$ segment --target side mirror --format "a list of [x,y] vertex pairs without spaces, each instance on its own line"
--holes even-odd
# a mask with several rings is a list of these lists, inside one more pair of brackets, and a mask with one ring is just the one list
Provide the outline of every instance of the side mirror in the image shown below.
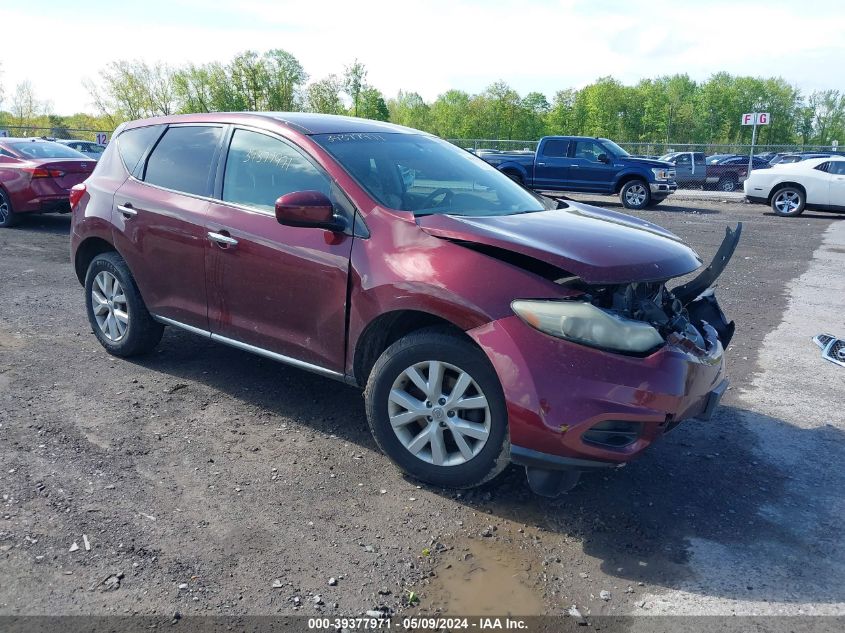
[[602,153],[597,156],[597,160],[600,162],[605,163],[609,163],[610,161],[606,153]]
[[277,221],[283,225],[298,227],[304,227],[321,228],[333,231],[342,230],[341,226],[334,214],[334,207],[326,195],[317,191],[300,191],[286,194],[278,198],[275,203],[275,213]]

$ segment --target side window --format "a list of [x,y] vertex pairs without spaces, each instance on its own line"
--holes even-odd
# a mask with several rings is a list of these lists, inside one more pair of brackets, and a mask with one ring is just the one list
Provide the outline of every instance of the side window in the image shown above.
[[694,156],[694,161],[696,165],[704,165],[705,163],[705,157],[703,153],[695,153]]
[[677,166],[687,166],[691,164],[691,160],[690,155],[685,153],[678,156],[676,163]]
[[169,128],[153,150],[148,160],[144,177],[145,182],[169,189],[197,195],[208,195],[212,162],[222,134],[222,128],[209,126],[180,126]]
[[845,175],[845,161],[835,161],[829,163],[828,173],[836,175]]
[[130,174],[134,174],[135,170],[144,154],[147,150],[161,134],[161,126],[149,126],[127,130],[120,134],[117,140],[118,150],[125,167]]
[[551,139],[544,144],[543,153],[544,156],[553,157],[566,157],[568,150],[568,141],[561,139]]
[[601,154],[606,153],[602,146],[591,140],[580,140],[576,142],[575,153],[574,157],[588,160],[594,162],[599,162],[597,157]]
[[227,157],[223,181],[222,200],[266,210],[273,210],[277,198],[291,192],[311,190],[319,191],[332,198],[331,181],[296,149],[281,140],[260,133],[239,129],[234,132]]
[[828,172],[830,171],[831,163],[829,162],[825,162],[816,166],[814,169],[824,172]]

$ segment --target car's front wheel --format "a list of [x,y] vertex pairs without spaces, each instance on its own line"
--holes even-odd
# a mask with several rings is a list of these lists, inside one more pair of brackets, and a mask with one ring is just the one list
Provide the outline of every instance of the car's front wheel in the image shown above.
[[509,445],[507,441],[507,414],[504,396],[497,376],[485,354],[469,341],[439,329],[427,329],[408,335],[387,348],[376,363],[370,375],[365,392],[367,415],[372,432],[379,446],[403,471],[415,478],[441,487],[464,488],[480,485],[498,475],[509,462]]
[[798,216],[804,211],[806,199],[803,191],[797,187],[787,186],[776,191],[771,200],[771,206],[774,213],[780,216],[791,217]]
[[106,350],[116,356],[127,357],[151,351],[159,342],[163,333],[163,325],[154,320],[147,309],[126,263],[117,252],[106,252],[95,257],[89,265],[86,277],[85,288],[87,314],[94,334]]
[[12,208],[10,200],[4,189],[0,188],[0,228],[9,228],[17,224],[18,216],[14,214]]
[[625,208],[638,210],[646,208],[651,203],[651,192],[648,184],[643,181],[637,180],[633,180],[626,183],[620,191],[620,200]]

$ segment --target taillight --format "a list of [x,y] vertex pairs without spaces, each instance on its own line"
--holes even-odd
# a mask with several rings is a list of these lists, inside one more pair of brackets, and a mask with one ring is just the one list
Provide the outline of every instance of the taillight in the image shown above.
[[30,174],[32,178],[44,178],[51,177],[56,178],[64,176],[65,172],[55,169],[47,169],[39,167],[25,167],[21,170]]
[[86,191],[86,186],[83,182],[75,185],[70,189],[69,198],[70,206],[72,210],[76,208],[83,196]]

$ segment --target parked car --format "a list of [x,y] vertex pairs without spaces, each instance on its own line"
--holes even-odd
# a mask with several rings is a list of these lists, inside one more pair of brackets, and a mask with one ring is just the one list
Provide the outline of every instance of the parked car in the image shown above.
[[477,155],[524,186],[534,190],[555,192],[560,191],[585,192],[611,195],[618,194],[624,207],[632,209],[641,209],[660,202],[677,189],[672,166],[660,161],[633,157],[611,140],[602,138],[550,136],[541,139],[536,153],[529,150],[514,152],[478,150]]
[[778,164],[786,164],[799,162],[810,159],[831,157],[837,155],[833,153],[823,152],[793,152],[789,153],[779,154],[770,161],[770,166]]
[[734,155],[716,155],[708,157],[702,152],[673,152],[664,155],[660,159],[673,165],[675,169],[675,177],[679,186],[687,188],[695,187],[712,188],[727,192],[735,191],[747,175],[747,162],[743,165],[730,164],[726,165],[719,164],[720,160],[732,157]]
[[367,417],[379,446],[405,473],[439,486],[470,487],[492,479],[509,461],[524,466],[532,489],[551,496],[574,485],[579,473],[625,464],[684,419],[711,414],[726,386],[723,352],[734,332],[709,289],[732,255],[740,234],[729,230],[713,264],[694,280],[669,290],[667,281],[699,269],[702,260],[674,234],[648,222],[588,205],[545,198],[528,191],[480,159],[434,136],[381,122],[306,113],[220,113],[163,117],[121,125],[90,178],[73,190],[72,258],[93,332],[110,355],[131,356],[152,350],[167,325],[363,388]]
[[806,209],[825,211],[845,211],[845,157],[820,157],[801,161],[794,163],[783,163],[764,171],[754,171],[745,183],[744,188],[747,199],[752,202],[770,205],[775,214],[782,216],[798,216]]
[[70,212],[69,193],[72,186],[85,180],[91,173],[96,163],[79,152],[58,143],[37,139],[7,138],[0,138],[0,228],[11,227],[25,214],[54,212],[65,213]]
[[[749,156],[735,155],[729,155],[729,156],[717,158],[715,157],[708,157],[707,162],[713,165],[737,165],[747,167],[749,162]],[[757,169],[765,169],[770,167],[768,160],[754,155],[751,159],[752,163],[752,170]]]
[[58,139],[55,141],[78,151],[88,157],[96,160],[100,158],[105,149],[106,146],[95,142],[80,140],[74,140]]

